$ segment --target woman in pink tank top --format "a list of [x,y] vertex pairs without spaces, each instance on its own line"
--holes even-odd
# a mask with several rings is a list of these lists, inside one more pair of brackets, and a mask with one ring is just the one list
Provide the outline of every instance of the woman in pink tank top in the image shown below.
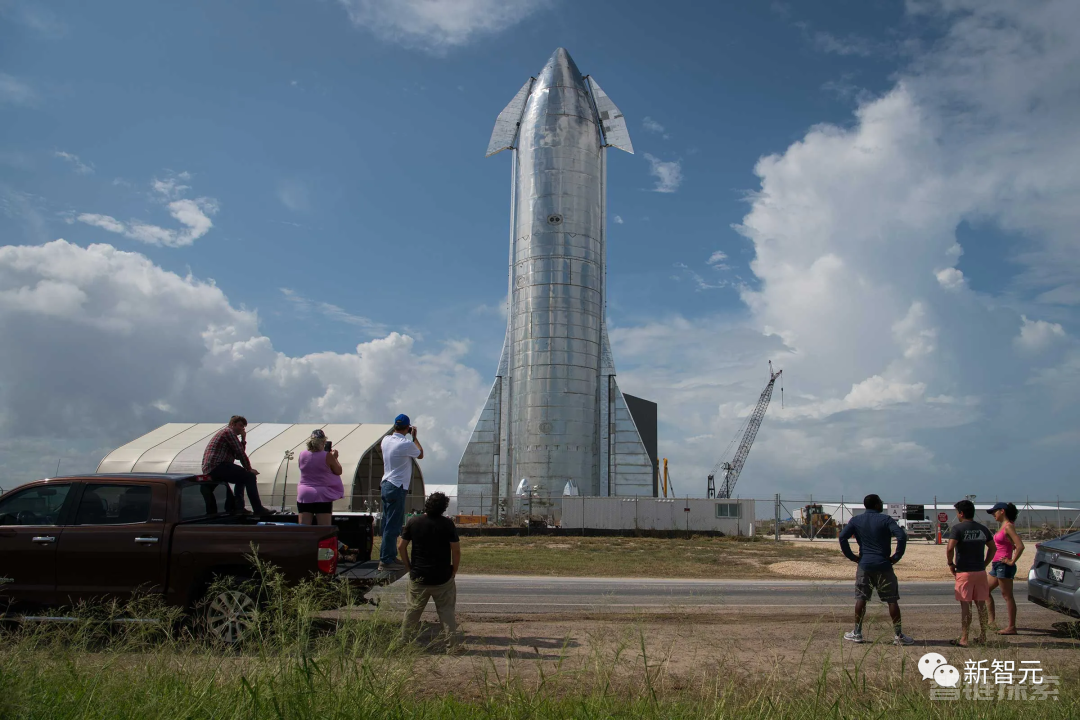
[[300,524],[330,525],[332,521],[332,502],[344,496],[344,488],[340,477],[343,471],[338,458],[338,451],[333,449],[328,452],[325,448],[329,441],[322,429],[316,429],[307,442],[307,449],[301,452],[298,461],[300,472],[300,479],[297,494],[297,507]]
[[1007,608],[1008,626],[997,633],[1003,635],[1016,635],[1016,604],[1013,594],[1013,584],[1017,569],[1016,563],[1025,548],[1024,544],[1015,529],[1014,523],[1018,516],[1018,510],[1014,504],[999,502],[988,511],[1000,524],[1000,529],[994,536],[996,551],[993,557],[989,580],[990,595],[988,605],[990,624],[995,624],[995,606],[992,591],[999,586]]

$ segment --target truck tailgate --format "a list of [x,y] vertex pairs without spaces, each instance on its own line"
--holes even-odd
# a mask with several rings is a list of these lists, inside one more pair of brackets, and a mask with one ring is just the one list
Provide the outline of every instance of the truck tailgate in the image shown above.
[[167,596],[174,598],[185,596],[193,584],[207,580],[213,574],[250,576],[254,571],[250,558],[254,547],[259,558],[278,569],[290,583],[320,574],[318,565],[320,540],[336,537],[336,528],[328,526],[218,524],[196,523],[176,525],[171,538]]

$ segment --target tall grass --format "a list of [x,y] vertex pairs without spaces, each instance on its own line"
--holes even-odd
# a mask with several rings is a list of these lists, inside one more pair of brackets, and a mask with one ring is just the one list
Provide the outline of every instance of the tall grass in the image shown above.
[[[444,657],[443,651],[399,642],[399,617],[371,609],[327,616],[325,608],[356,603],[358,599],[346,584],[311,582],[288,588],[274,569],[260,565],[250,590],[262,599],[249,638],[238,647],[227,647],[201,636],[197,625],[148,597],[126,605],[83,606],[69,611],[77,620],[67,624],[7,627],[0,631],[0,719],[13,720],[36,718],[276,718],[326,720],[334,718],[795,718],[1066,718],[1080,716],[1080,686],[1062,684],[1059,701],[932,702],[925,687],[903,680],[904,672],[885,680],[869,678],[860,667],[837,669],[824,660],[811,677],[793,678],[783,666],[752,675],[720,663],[688,679],[671,677],[664,669],[676,646],[653,658],[643,633],[629,625],[617,642],[597,642],[575,660],[525,661],[508,651],[503,657],[467,655]],[[156,619],[156,624],[115,624],[114,620],[132,616]]]

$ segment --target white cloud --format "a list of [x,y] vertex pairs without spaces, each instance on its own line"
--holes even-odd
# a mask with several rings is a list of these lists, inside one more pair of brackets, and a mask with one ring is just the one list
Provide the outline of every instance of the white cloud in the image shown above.
[[966,283],[963,273],[959,269],[950,267],[939,270],[935,274],[939,284],[946,290],[957,290],[965,287]]
[[6,102],[13,105],[24,106],[35,106],[38,101],[38,94],[33,88],[24,82],[8,74],[0,72],[0,103]]
[[[980,483],[1001,482],[1037,458],[1047,487],[1064,479],[1053,474],[1065,460],[1025,450],[1047,435],[1080,426],[1080,415],[1058,398],[1080,399],[1080,370],[1067,353],[1076,346],[1061,324],[1023,319],[1013,306],[1069,297],[1080,273],[1076,227],[1080,189],[1080,94],[1074,69],[1080,61],[1080,6],[1067,2],[1042,2],[1037,11],[1002,1],[926,2],[917,9],[947,23],[944,39],[916,56],[884,95],[862,100],[851,126],[817,125],[782,153],[762,158],[755,169],[762,182],[739,229],[755,246],[752,268],[760,284],[742,291],[754,324],[782,337],[790,350],[788,382],[798,388],[788,409],[772,417],[804,447],[830,448],[828,465],[838,481],[858,482],[859,446],[837,438],[837,427],[853,428],[847,417],[857,418],[859,432],[903,448],[914,442],[927,452],[909,451],[931,463],[890,475],[912,487],[959,487],[962,477],[980,476]],[[1020,299],[1002,303],[974,292],[956,264],[963,253],[955,234],[964,220],[1001,228],[1022,238],[1021,272],[1008,291]],[[1034,364],[1033,351],[1056,346],[1060,352],[1039,357],[1054,373]],[[1054,379],[1037,386],[1028,381],[1035,377]]]
[[85,175],[94,174],[94,169],[92,164],[84,163],[77,155],[61,151],[55,151],[54,156],[62,159],[71,164],[76,173]]
[[507,294],[500,302],[493,304],[483,303],[473,308],[471,312],[477,315],[489,315],[498,317],[504,320],[508,319],[509,297]]
[[731,266],[724,262],[728,259],[728,255],[724,252],[719,250],[712,253],[706,262],[716,270],[729,270]]
[[36,32],[41,36],[52,39],[60,38],[67,34],[67,27],[53,11],[41,4],[25,2],[18,0],[5,0],[0,3],[0,16],[7,17]]
[[619,215],[614,215],[613,217],[613,221],[617,224],[624,224],[624,222],[623,218]]
[[[386,421],[404,410],[425,430],[425,474],[430,478],[452,477],[470,430],[469,421],[483,401],[489,381],[461,363],[468,345],[456,340],[432,350],[420,350],[412,337],[394,332],[360,344],[350,353],[319,352],[294,357],[275,350],[271,339],[261,333],[256,312],[235,308],[216,285],[160,269],[144,256],[102,244],[82,248],[59,239],[41,246],[0,246],[0,332],[6,340],[0,348],[0,482],[4,487],[53,473],[57,454],[65,453],[64,469],[69,472],[92,471],[105,450],[118,446],[165,422],[227,417],[237,411],[260,421],[293,422],[324,420],[329,422]],[[40,468],[42,448],[48,445],[52,465]]]
[[663,161],[648,153],[644,154],[650,165],[650,172],[656,179],[656,183],[653,189],[655,192],[672,193],[678,189],[682,182],[681,161]]
[[665,139],[669,139],[670,135],[665,130],[664,126],[650,117],[647,116],[642,119],[642,125],[646,131],[661,135]]
[[189,246],[209,232],[213,225],[211,218],[219,209],[218,203],[214,198],[202,197],[193,199],[181,197],[191,188],[181,182],[191,179],[187,172],[169,176],[164,179],[154,179],[150,186],[161,196],[171,216],[183,226],[180,230],[162,227],[135,220],[124,223],[111,216],[93,213],[83,213],[76,216],[76,220],[147,244],[174,247]]
[[695,287],[698,292],[706,290],[718,289],[730,286],[728,281],[724,280],[712,282],[708,281],[700,274],[688,267],[685,263],[677,262],[672,265],[679,272],[671,278],[680,282],[689,280]]
[[[1080,247],[1075,231],[1080,219],[1080,130],[1080,81],[1072,69],[1080,64],[1080,4],[1056,1],[1021,7],[1002,1],[951,0],[922,6],[945,31],[943,41],[918,48],[889,91],[862,99],[850,124],[814,126],[782,152],[762,158],[755,168],[761,183],[738,230],[754,245],[754,282],[740,289],[749,310],[747,318],[675,318],[611,331],[623,390],[660,401],[662,455],[671,458],[681,492],[703,492],[706,475],[749,416],[767,380],[766,360],[784,369],[783,408],[776,392],[737,491],[762,498],[778,490],[817,497],[901,492],[911,499],[973,492],[1007,494],[1020,473],[1039,477],[1030,494],[1050,498],[1073,485],[1068,439],[1080,432],[1080,344],[1067,332],[1078,319],[1070,304],[1080,295]],[[983,248],[980,262],[961,272],[957,227],[964,222],[1008,231],[1019,242],[1018,266],[1001,257],[992,272],[1020,270],[1002,298],[970,289],[991,259]],[[681,266],[679,279],[694,278]]]
[[1061,324],[1039,320],[1031,321],[1026,315],[1021,316],[1022,323],[1019,334],[1013,340],[1014,345],[1025,352],[1036,353],[1046,349],[1056,342],[1065,338],[1066,334]]
[[280,288],[281,293],[300,313],[307,314],[318,313],[332,320],[359,327],[372,336],[385,334],[389,330],[385,324],[374,321],[369,318],[353,314],[336,305],[324,302],[312,300],[289,288]]
[[295,212],[300,212],[307,211],[310,206],[309,192],[306,185],[300,182],[292,180],[281,180],[278,185],[277,196],[280,202],[288,209]]
[[384,39],[433,52],[443,52],[450,48],[466,45],[477,37],[501,32],[551,4],[549,0],[339,0],[354,24],[366,27]]

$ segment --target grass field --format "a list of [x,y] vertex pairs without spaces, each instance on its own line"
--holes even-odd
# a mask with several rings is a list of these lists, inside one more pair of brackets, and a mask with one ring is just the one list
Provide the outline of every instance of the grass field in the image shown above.
[[[462,538],[462,574],[543,575],[574,577],[647,577],[725,579],[782,577],[790,579],[854,580],[856,566],[843,556],[835,538],[812,542],[792,540],[775,541],[770,538],[700,537],[662,539],[632,537],[524,536],[518,537],[467,536]],[[900,581],[921,580],[951,581],[953,577],[947,567],[944,546],[913,539],[895,570]],[[1026,577],[1035,556],[1034,547],[1028,547],[1018,564],[1018,577]],[[377,558],[379,542],[377,537],[373,556]]]
[[[798,561],[832,561],[839,553],[834,543],[797,543],[727,537],[693,537],[689,539],[669,539],[622,537],[500,537],[470,536],[462,538],[462,573],[610,577],[735,578],[767,577],[772,575],[768,567],[772,563]],[[373,557],[378,555],[378,537]],[[841,555],[837,561],[846,561]]]

